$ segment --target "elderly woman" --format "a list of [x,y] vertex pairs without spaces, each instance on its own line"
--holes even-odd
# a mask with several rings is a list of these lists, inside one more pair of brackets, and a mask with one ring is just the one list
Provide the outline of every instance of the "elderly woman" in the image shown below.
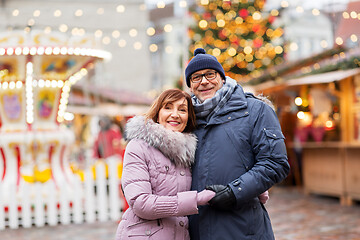
[[123,215],[116,234],[116,240],[131,239],[179,239],[183,240],[190,239],[188,231],[188,219],[186,215],[198,214],[198,206],[205,205],[216,194],[211,190],[195,191],[190,191],[191,181],[190,167],[193,163],[197,140],[191,132],[194,130],[196,122],[190,95],[178,89],[171,89],[163,92],[155,101],[146,116],[138,116],[133,118],[126,124],[126,136],[129,141],[125,152],[122,179],[122,185],[125,197],[130,207]]

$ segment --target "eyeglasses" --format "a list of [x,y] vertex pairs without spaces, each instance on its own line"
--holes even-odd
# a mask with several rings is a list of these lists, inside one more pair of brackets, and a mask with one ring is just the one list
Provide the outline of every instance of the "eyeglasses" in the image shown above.
[[212,72],[207,72],[203,74],[199,74],[193,75],[190,77],[191,82],[196,83],[197,83],[201,82],[204,76],[205,76],[205,78],[209,81],[214,80],[217,76],[217,72],[215,71],[210,71]]

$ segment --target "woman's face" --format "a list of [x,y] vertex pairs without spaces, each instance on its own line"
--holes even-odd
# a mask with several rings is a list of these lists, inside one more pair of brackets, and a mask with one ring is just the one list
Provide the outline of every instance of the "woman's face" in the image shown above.
[[180,99],[174,102],[168,103],[161,108],[159,112],[158,120],[159,124],[163,125],[166,129],[169,129],[175,131],[182,132],[185,128],[187,124],[188,118],[188,109],[187,102],[185,98]]

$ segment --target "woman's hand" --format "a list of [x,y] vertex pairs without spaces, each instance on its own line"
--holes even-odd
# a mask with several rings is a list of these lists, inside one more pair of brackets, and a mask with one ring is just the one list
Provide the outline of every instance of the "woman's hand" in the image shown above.
[[214,192],[210,190],[204,190],[200,192],[197,195],[197,204],[198,206],[207,205],[210,200],[215,196],[215,192]]
[[265,191],[265,192],[259,195],[258,197],[260,201],[262,204],[266,204],[266,203],[269,199],[269,195],[268,191]]

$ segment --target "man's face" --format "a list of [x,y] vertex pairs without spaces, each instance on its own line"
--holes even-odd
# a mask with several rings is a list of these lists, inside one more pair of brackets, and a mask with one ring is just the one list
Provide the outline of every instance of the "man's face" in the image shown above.
[[[192,93],[202,102],[203,102],[207,99],[214,97],[217,90],[219,90],[223,85],[224,81],[221,77],[219,73],[212,69],[203,69],[192,74],[190,78],[190,88]],[[201,80],[197,83],[192,81],[192,79],[196,79],[197,76],[204,74],[207,74],[211,76],[214,72],[216,73],[216,77],[213,79],[208,80],[205,76],[200,76]]]

